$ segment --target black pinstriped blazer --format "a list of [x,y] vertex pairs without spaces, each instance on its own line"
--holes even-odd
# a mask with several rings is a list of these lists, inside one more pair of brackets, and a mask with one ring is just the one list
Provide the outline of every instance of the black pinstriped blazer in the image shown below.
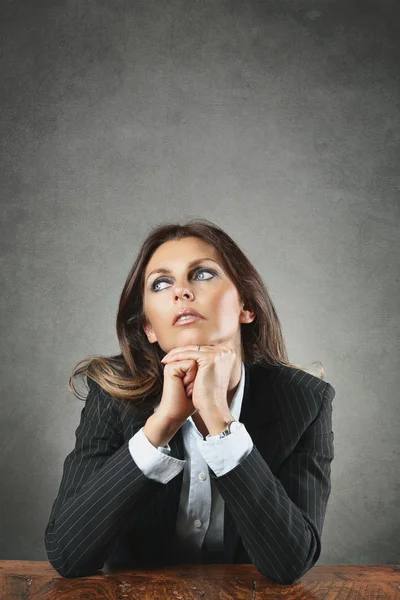
[[[222,563],[253,563],[261,573],[279,583],[292,584],[302,577],[318,560],[321,550],[321,538],[327,503],[331,491],[330,474],[334,454],[332,424],[332,401],[336,393],[332,385],[297,368],[259,365],[245,365],[245,387],[240,417],[255,444],[250,454],[236,467],[219,478],[209,467],[209,472],[224,500],[224,550]],[[183,561],[172,544],[179,503],[183,470],[165,485],[145,476],[133,460],[127,442],[144,424],[153,411],[139,418],[132,406],[121,405],[89,378],[89,392],[76,433],[75,447],[65,460],[61,482],[45,531],[45,545],[49,561],[57,572],[66,578],[84,576],[115,563],[130,565],[165,565]],[[182,433],[180,429],[170,442],[171,456],[184,459]]]

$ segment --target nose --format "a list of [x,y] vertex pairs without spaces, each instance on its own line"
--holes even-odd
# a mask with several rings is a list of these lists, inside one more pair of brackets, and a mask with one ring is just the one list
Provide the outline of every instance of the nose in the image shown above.
[[175,300],[178,300],[180,297],[188,299],[193,299],[193,293],[187,288],[180,287],[176,287],[175,290]]

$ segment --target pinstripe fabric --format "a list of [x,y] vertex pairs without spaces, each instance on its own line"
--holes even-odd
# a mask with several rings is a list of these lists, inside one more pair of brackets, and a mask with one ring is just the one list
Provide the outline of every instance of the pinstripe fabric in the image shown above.
[[[240,419],[245,425],[253,441],[253,451],[236,467],[219,478],[209,467],[209,472],[224,500],[224,563],[253,563],[261,573],[280,583],[294,583],[317,562],[321,551],[321,537],[326,508],[331,489],[330,474],[334,454],[332,424],[332,401],[336,392],[330,384],[312,375],[290,367],[275,367],[260,364],[246,366],[245,387]],[[63,577],[77,577],[90,574],[106,565],[117,563],[136,565],[172,564],[182,558],[173,543],[183,471],[165,484],[147,478],[133,460],[128,447],[129,440],[144,424],[150,414],[138,417],[133,406],[119,404],[89,379],[89,392],[76,433],[75,447],[65,460],[61,482],[45,531],[45,546],[50,563]],[[170,440],[171,456],[185,459],[181,430]]]

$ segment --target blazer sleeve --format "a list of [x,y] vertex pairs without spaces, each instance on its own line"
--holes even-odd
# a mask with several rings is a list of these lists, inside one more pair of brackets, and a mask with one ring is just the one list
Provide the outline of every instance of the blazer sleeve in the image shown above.
[[128,442],[122,443],[120,424],[116,402],[96,383],[88,377],[89,392],[76,433],[76,441],[74,449],[65,459],[62,478],[45,531],[45,546],[49,561],[55,570],[64,577],[77,577],[93,574],[97,569],[102,569],[111,552],[113,545],[132,514],[146,504],[164,485],[145,476],[133,459],[129,450]]
[[306,429],[292,452],[282,464],[275,477],[255,445],[249,455],[235,468],[221,477],[211,474],[235,521],[245,549],[253,563],[260,572],[274,581],[284,584],[294,584],[317,562],[320,555],[322,529],[328,500],[331,490],[331,463],[334,457],[332,422],[332,401],[335,394],[334,388],[327,382],[322,398],[322,402],[317,416]]

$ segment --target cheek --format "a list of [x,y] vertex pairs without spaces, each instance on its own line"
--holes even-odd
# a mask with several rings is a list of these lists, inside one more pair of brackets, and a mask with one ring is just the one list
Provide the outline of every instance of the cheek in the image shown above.
[[232,320],[236,322],[239,312],[240,312],[237,293],[236,294],[236,290],[226,289],[216,297],[215,302],[215,312],[218,317],[219,322],[224,325],[232,324]]
[[155,301],[151,299],[147,299],[144,305],[144,311],[153,328],[158,330],[162,322],[162,311]]
[[153,328],[157,330],[162,333],[163,330],[169,325],[168,320],[166,315],[164,315],[162,310],[160,307],[160,310],[155,310],[151,311]]

